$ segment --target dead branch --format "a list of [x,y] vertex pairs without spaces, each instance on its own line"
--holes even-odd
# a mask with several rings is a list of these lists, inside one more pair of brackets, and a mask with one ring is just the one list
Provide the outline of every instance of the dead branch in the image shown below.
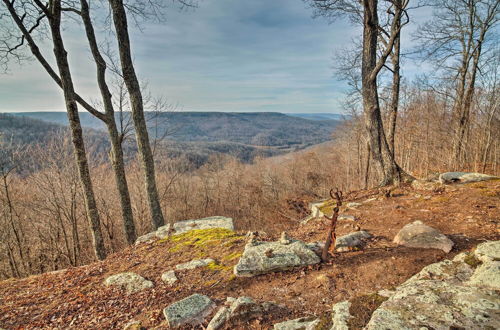
[[330,195],[332,199],[336,201],[336,205],[333,210],[333,213],[331,217],[325,216],[326,218],[330,220],[330,225],[326,242],[322,252],[322,256],[321,257],[323,262],[326,262],[328,258],[328,254],[333,254],[335,249],[336,237],[336,228],[337,220],[339,212],[339,209],[342,204],[343,194],[337,187],[334,192],[333,188],[330,191]]

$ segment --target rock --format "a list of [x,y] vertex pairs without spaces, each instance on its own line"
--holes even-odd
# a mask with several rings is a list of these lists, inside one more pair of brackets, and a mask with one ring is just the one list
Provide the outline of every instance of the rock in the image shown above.
[[174,223],[172,227],[168,224],[160,227],[154,232],[149,233],[139,237],[134,244],[138,244],[155,240],[155,238],[163,239],[167,237],[172,234],[179,234],[187,232],[191,230],[198,229],[225,228],[225,229],[234,230],[233,220],[230,218],[219,216],[210,217],[199,219],[187,220]]
[[287,233],[286,232],[282,232],[281,235],[279,242],[282,244],[286,245],[291,243],[291,241],[287,235]]
[[395,293],[395,291],[386,289],[382,289],[384,290],[380,290],[376,293],[380,296],[383,297],[388,298],[392,297]]
[[142,243],[148,243],[154,241],[156,238],[156,232],[152,232],[147,234],[146,234],[139,237],[137,239],[135,242],[136,245]]
[[366,231],[363,230],[359,231],[353,232],[343,236],[338,237],[335,244],[336,250],[340,252],[347,251],[351,250],[353,248],[362,246],[364,244],[364,240],[369,238],[372,236]]
[[474,256],[478,259],[483,262],[487,262],[496,260],[500,260],[500,241],[490,241],[488,242],[482,243],[478,245],[474,251]]
[[424,224],[420,221],[416,221],[412,223],[405,225],[394,238],[394,243],[408,247],[419,248],[431,248],[440,249],[447,253],[450,252],[454,244],[449,238],[437,230]]
[[173,269],[162,274],[161,278],[163,282],[167,283],[167,284],[171,285],[178,281],[178,279],[176,276],[175,271],[174,273]]
[[343,214],[338,216],[338,220],[351,221],[355,221],[358,219],[354,216],[350,215],[343,215]]
[[252,298],[243,296],[236,299],[229,296],[226,301],[226,306],[221,307],[214,317],[212,319],[208,325],[207,330],[216,330],[228,323],[230,324],[236,322],[246,322],[251,319],[268,313],[275,307],[280,307],[275,304],[270,302],[259,304],[255,302]]
[[500,241],[480,244],[472,254],[466,253],[461,253],[451,260],[446,260],[427,266],[420,272],[395,289],[395,293],[375,310],[366,327],[367,330],[381,329],[490,329],[497,328],[500,323],[500,295],[498,291],[500,275],[500,262],[487,256],[484,263],[475,268],[466,263],[478,251],[481,256],[495,255],[500,252]]
[[439,181],[444,184],[459,183],[469,183],[474,182],[485,181],[494,179],[498,179],[498,177],[485,174],[478,173],[462,172],[448,172],[442,173],[439,177]]
[[130,294],[149,288],[153,287],[153,283],[136,274],[132,272],[124,272],[126,273],[121,273],[113,275],[107,278],[104,283],[107,286],[117,286],[125,290],[129,294]]
[[350,301],[343,301],[333,305],[332,312],[332,319],[333,325],[330,330],[349,330],[348,324],[348,320],[352,317],[349,310],[351,305]]
[[180,234],[191,230],[198,229],[224,228],[230,230],[234,230],[234,227],[232,218],[225,217],[219,216],[214,216],[212,217],[203,218],[201,219],[187,220],[174,223],[173,227],[176,234]]
[[212,263],[216,262],[213,259],[209,258],[205,259],[196,259],[186,263],[176,265],[175,268],[178,270],[188,270],[197,268],[201,267],[205,267],[211,263]]
[[500,322],[498,311],[500,307],[500,300],[498,294],[493,291],[451,284],[438,280],[421,280],[404,284],[397,289],[396,293],[375,310],[366,327],[367,330],[398,329],[421,329],[425,327],[429,329],[441,329],[460,328],[473,329],[496,328]]
[[142,325],[140,321],[132,321],[125,325],[126,326],[122,329],[125,330],[140,330],[145,329]]
[[469,285],[487,287],[495,289],[500,290],[500,261],[489,261],[481,265],[475,270],[473,275],[472,275],[467,283]]
[[298,318],[300,319],[296,319],[283,322],[275,324],[273,329],[276,330],[312,330],[316,329],[316,326],[320,323],[320,319],[310,318]]
[[215,307],[215,303],[208,297],[200,294],[194,294],[190,296],[174,303],[165,308],[163,312],[169,326],[174,328],[186,325],[194,326],[203,323],[205,318],[210,314]]
[[351,203],[347,203],[346,206],[349,209],[355,209],[363,204],[360,203],[354,202],[349,202]]
[[170,224],[169,224],[162,226],[157,229],[155,233],[154,231],[156,237],[160,238],[158,239],[163,239],[167,237],[171,234],[172,234],[173,230],[171,230],[171,228]]
[[[249,277],[261,274],[285,270],[295,267],[316,264],[320,262],[320,259],[312,250],[308,248],[304,242],[295,240],[291,240],[290,244],[283,244],[279,242],[259,242],[257,241],[252,244],[247,244],[243,253],[238,263],[234,268],[234,273],[236,276]],[[271,250],[272,254],[266,253]]]

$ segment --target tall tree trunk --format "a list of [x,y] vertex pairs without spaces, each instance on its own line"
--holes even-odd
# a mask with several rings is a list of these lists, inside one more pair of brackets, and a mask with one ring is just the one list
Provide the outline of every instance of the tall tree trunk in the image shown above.
[[121,65],[123,76],[130,98],[132,110],[132,116],[134,123],[136,138],[144,172],[147,195],[151,218],[152,225],[154,229],[164,225],[165,223],[159,199],[156,183],[154,161],[149,139],[144,112],[142,95],[139,82],[134,69],[131,53],[126,14],[122,0],[109,0],[111,6],[118,44]]
[[[388,132],[387,137],[389,146],[393,159],[395,156],[395,136],[397,120],[400,95],[400,83],[401,79],[400,70],[400,34],[399,32],[394,43],[394,47],[393,52],[391,56],[393,75],[392,90],[390,110],[390,114]],[[400,28],[400,22],[396,25]]]
[[105,114],[105,118],[104,122],[107,127],[108,133],[111,143],[111,154],[110,156],[115,177],[116,184],[119,194],[124,229],[128,244],[133,244],[137,237],[136,230],[134,222],[129,190],[125,170],[125,166],[121,138],[116,125],[112,96],[105,78],[106,70],[106,63],[99,50],[95,34],[90,15],[88,2],[85,0],[81,0],[81,14],[90,48],[97,68],[97,80],[103,102]]
[[363,0],[364,12],[363,37],[362,74],[362,89],[363,105],[365,117],[365,124],[368,134],[372,157],[377,167],[379,174],[382,179],[380,185],[383,186],[393,184],[398,184],[406,180],[412,178],[400,168],[396,162],[389,148],[384,131],[380,108],[378,95],[377,76],[378,75],[377,66],[378,18],[378,0]]
[[67,53],[65,49],[60,29],[61,17],[61,0],[55,0],[50,2],[51,6],[46,9],[50,27],[54,49],[53,49],[59,71],[71,132],[74,151],[80,178],[84,193],[84,198],[92,234],[94,250],[97,259],[101,260],[106,257],[106,253],[100,225],[100,219],[94,194],[85,149],[82,130],[78,113],[78,109],[75,97],[75,93],[72,79],[67,58]]

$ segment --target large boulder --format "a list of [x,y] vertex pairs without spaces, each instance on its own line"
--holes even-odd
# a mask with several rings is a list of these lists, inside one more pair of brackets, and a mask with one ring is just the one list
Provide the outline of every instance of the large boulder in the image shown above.
[[443,173],[439,176],[439,180],[442,184],[461,183],[468,183],[498,179],[498,177],[480,173],[460,172],[447,172]]
[[153,283],[145,279],[141,276],[135,273],[131,272],[125,272],[110,276],[103,282],[107,286],[115,286],[124,289],[127,294],[131,294],[145,289],[153,287]]
[[188,325],[195,326],[203,323],[206,317],[211,314],[211,313],[215,307],[215,303],[208,297],[200,294],[194,294],[190,296],[174,303],[165,308],[163,312],[169,326],[169,327],[174,328]]
[[[367,330],[400,329],[496,329],[500,323],[500,298],[498,282],[500,275],[499,262],[490,258],[484,258],[486,250],[489,255],[498,255],[500,251],[500,245],[498,241],[484,243],[478,246],[474,252],[459,254],[452,260],[447,260],[427,266],[423,270],[395,289],[395,293],[375,310],[366,328]],[[482,262],[478,257],[484,257]]]
[[405,225],[394,238],[394,243],[408,247],[419,248],[433,248],[442,250],[447,253],[450,252],[454,244],[449,238],[437,230],[424,224],[420,221],[415,221],[415,222]]
[[199,219],[181,221],[174,223],[173,227],[175,234],[180,234],[192,230],[197,229],[201,229],[222,228],[230,230],[234,230],[234,227],[232,218],[225,217],[221,216],[215,216]]
[[289,243],[285,244],[279,242],[261,242],[253,240],[248,243],[238,263],[234,268],[234,273],[236,276],[249,277],[262,274],[290,269],[294,267],[310,265],[319,263],[320,259],[304,242],[296,240],[289,239]]
[[221,216],[215,216],[199,219],[185,220],[174,223],[172,227],[168,224],[160,227],[155,231],[141,236],[136,240],[135,244],[146,243],[154,241],[156,239],[164,239],[170,235],[181,234],[191,230],[200,229],[225,228],[224,229],[234,230],[234,227],[232,218],[225,217]]

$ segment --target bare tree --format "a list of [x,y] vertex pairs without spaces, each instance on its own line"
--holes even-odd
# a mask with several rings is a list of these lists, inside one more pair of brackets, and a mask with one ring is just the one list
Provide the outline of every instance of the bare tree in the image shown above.
[[488,43],[495,40],[494,29],[499,22],[500,0],[439,0],[428,3],[435,9],[432,20],[421,26],[416,36],[422,45],[421,51],[425,58],[434,62],[439,71],[445,71],[455,87],[453,111],[455,126],[455,134],[453,140],[453,150],[451,156],[452,162],[455,168],[460,167],[466,159],[464,149],[470,124],[470,117],[478,74],[481,68],[482,60],[487,49]]

